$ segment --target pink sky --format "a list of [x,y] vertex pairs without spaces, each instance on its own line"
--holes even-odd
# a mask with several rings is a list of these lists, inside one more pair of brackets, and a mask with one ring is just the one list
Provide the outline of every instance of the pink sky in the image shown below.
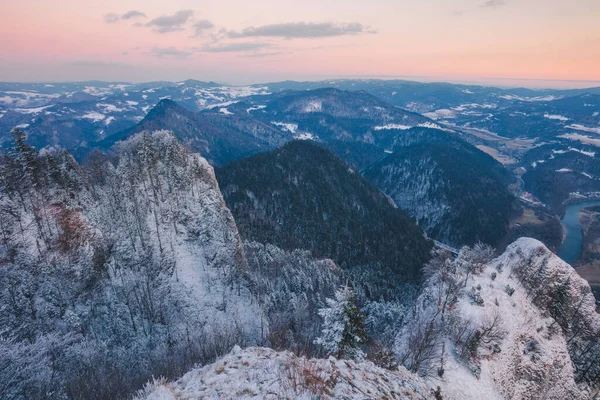
[[[318,79],[333,77],[380,76],[532,86],[589,86],[600,82],[600,1],[596,0],[321,0],[259,0],[249,1],[145,0],[53,0],[0,0],[0,81],[66,81],[94,79],[135,81],[195,79],[239,83],[295,79]],[[197,23],[204,27],[196,36],[194,27]],[[145,15],[130,14],[130,19],[122,17],[132,10]]]

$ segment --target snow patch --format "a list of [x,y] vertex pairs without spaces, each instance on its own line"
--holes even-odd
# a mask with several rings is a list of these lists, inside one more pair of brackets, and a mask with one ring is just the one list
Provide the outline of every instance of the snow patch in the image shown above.
[[106,117],[105,115],[97,112],[89,112],[80,117],[82,119],[88,119],[94,121],[92,122],[96,122],[103,121]]
[[381,130],[407,130],[413,128],[413,126],[404,125],[400,124],[387,124],[385,125],[380,126],[376,126],[375,125],[374,130],[378,131]]
[[275,122],[271,122],[271,124],[272,124],[279,127],[284,131],[287,131],[295,134],[298,128],[298,124],[294,123]]
[[544,114],[544,118],[545,118],[553,120],[557,120],[565,122],[570,120],[571,119],[560,115],[549,114],[545,113],[547,114]]
[[600,134],[600,127],[589,127],[579,124],[572,124],[565,127],[567,128],[580,131],[581,131],[598,134]]

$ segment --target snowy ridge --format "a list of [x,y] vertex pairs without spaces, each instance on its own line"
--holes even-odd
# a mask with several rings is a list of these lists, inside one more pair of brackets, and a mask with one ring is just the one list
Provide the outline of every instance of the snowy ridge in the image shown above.
[[256,347],[243,350],[236,346],[231,353],[214,363],[191,371],[175,382],[159,380],[147,385],[138,396],[137,400],[246,399],[381,399],[427,399],[432,398],[431,392],[421,379],[401,368],[397,371],[384,370],[370,362],[357,362],[349,360],[338,360],[332,357],[328,359],[308,359],[296,356],[290,352],[278,352],[272,349]]
[[[595,302],[588,283],[577,275],[574,269],[554,255],[540,241],[522,237],[514,243],[498,258],[487,262],[489,250],[463,248],[456,259],[441,261],[417,302],[414,313],[396,339],[396,352],[410,369],[428,376],[427,380],[432,386],[439,385],[444,398],[459,399],[590,399],[590,390],[582,381],[586,379],[575,367],[582,362],[580,350],[593,338],[597,339],[600,331],[600,318],[595,310]],[[430,335],[431,345],[423,345],[422,335]],[[415,347],[422,346],[427,357],[412,351]]]
[[[0,398],[41,398],[50,387],[55,398],[69,398],[65,393],[81,382],[88,382],[86,368],[80,368],[78,362],[85,359],[99,375],[115,373],[127,378],[123,383],[96,384],[97,398],[124,398],[154,375],[166,374],[163,359],[182,372],[192,365],[191,359],[209,361],[230,349],[236,343],[257,344],[269,325],[260,319],[260,307],[245,278],[248,268],[236,224],[222,197],[212,168],[200,154],[190,154],[170,132],[161,131],[148,134],[139,134],[119,144],[114,164],[105,159],[97,160],[92,174],[63,150],[52,148],[38,154],[22,145],[23,150],[14,153],[14,165],[6,168],[11,184],[0,186],[0,217],[6,245],[0,248],[0,325],[2,329],[0,341],[0,380],[9,383],[0,387]],[[49,170],[42,185],[38,176],[22,172],[29,165],[42,171],[41,165]],[[19,293],[27,291],[30,301],[9,302],[10,290]],[[9,286],[10,274],[23,278]],[[48,351],[57,351],[51,364]],[[34,304],[24,313],[24,304]],[[26,203],[15,193],[20,190]]]

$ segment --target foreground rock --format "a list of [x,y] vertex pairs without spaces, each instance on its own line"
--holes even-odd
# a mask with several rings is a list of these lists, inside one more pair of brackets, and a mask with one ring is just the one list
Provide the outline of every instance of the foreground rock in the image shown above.
[[393,371],[380,368],[369,362],[330,359],[308,359],[296,356],[289,352],[279,352],[266,348],[255,347],[242,350],[236,346],[231,353],[212,364],[191,371],[175,382],[159,380],[147,385],[139,395],[137,400],[214,399],[313,399],[317,397],[323,399],[426,399],[434,398],[431,392],[420,378],[403,368]]

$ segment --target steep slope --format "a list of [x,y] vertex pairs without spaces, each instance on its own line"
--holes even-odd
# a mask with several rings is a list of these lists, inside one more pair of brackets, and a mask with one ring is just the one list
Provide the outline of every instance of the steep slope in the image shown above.
[[175,382],[156,381],[149,385],[138,395],[137,400],[151,400],[234,399],[357,399],[393,399],[412,400],[432,398],[432,394],[423,381],[403,368],[396,371],[390,371],[376,366],[370,362],[357,362],[349,360],[323,359],[309,359],[296,356],[289,352],[279,352],[266,348],[248,348],[243,350],[236,346],[231,353],[211,365],[192,370]]
[[331,259],[316,259],[306,250],[295,250],[287,251],[271,244],[264,245],[256,242],[245,242],[244,250],[248,264],[248,279],[261,307],[261,326],[264,332],[263,344],[278,349],[292,349],[303,354],[311,355],[318,349],[313,342],[319,333],[320,321],[317,311],[325,302],[326,298],[330,298],[343,282],[343,272]]
[[580,144],[566,143],[562,142],[536,147],[525,154],[521,163],[527,171],[523,176],[525,188],[555,211],[560,212],[564,202],[570,198],[573,193],[585,194],[600,191],[600,158],[597,154],[597,147]]
[[426,268],[431,276],[416,304],[414,312],[398,335],[395,350],[406,367],[425,376],[430,376],[429,381],[440,384],[444,398],[489,399],[519,398],[524,399],[589,399],[600,378],[600,316],[596,312],[594,298],[586,281],[579,277],[573,268],[562,261],[537,240],[523,238],[510,245],[500,257],[492,260],[492,250],[483,248],[465,249],[453,260],[443,257],[438,258]]
[[514,199],[505,186],[510,180],[510,174],[494,159],[471,145],[445,132],[434,129],[413,129],[394,138],[395,152],[366,169],[363,173],[365,177],[391,197],[398,206],[417,219],[420,226],[433,238],[454,246],[471,245],[479,241],[495,245],[505,236],[509,228],[509,219],[513,209]]
[[287,135],[268,124],[264,124],[254,119],[246,113],[239,116],[215,112],[193,112],[188,110],[171,100],[165,99],[159,102],[146,116],[145,118],[132,128],[114,135],[98,143],[98,147],[107,148],[117,142],[140,132],[151,132],[156,130],[167,129],[174,132],[179,140],[202,154],[212,165],[220,165],[249,154],[270,149],[284,142]]
[[419,228],[400,210],[394,207],[389,199],[341,160],[327,150],[309,141],[294,141],[270,153],[260,154],[234,162],[216,171],[226,201],[233,213],[243,238],[276,245],[285,249],[303,248],[312,251],[315,256],[331,258],[343,268],[365,277],[355,283],[366,285],[373,295],[377,293],[389,295],[395,290],[398,280],[419,279],[420,268],[427,259],[430,245]]
[[0,213],[2,240],[0,250],[0,322],[2,326],[0,352],[8,364],[0,362],[0,398],[42,398],[50,388],[55,398],[121,398],[142,385],[152,375],[178,375],[195,362],[208,359],[238,343],[258,343],[261,339],[260,311],[245,276],[248,268],[235,222],[222,197],[211,166],[199,154],[191,154],[169,133],[162,131],[147,135],[137,135],[119,145],[116,160],[94,159],[82,168],[64,151],[46,151],[39,153],[18,137],[14,150],[1,160]]
[[404,129],[415,126],[432,123],[429,119],[421,115],[401,109],[383,101],[363,91],[345,91],[329,88],[294,92],[288,91],[255,100],[260,101],[264,108],[255,113],[255,117],[291,133],[298,138],[311,138],[322,143],[356,168],[361,169],[385,155],[388,138],[393,133],[390,128],[397,127]]

